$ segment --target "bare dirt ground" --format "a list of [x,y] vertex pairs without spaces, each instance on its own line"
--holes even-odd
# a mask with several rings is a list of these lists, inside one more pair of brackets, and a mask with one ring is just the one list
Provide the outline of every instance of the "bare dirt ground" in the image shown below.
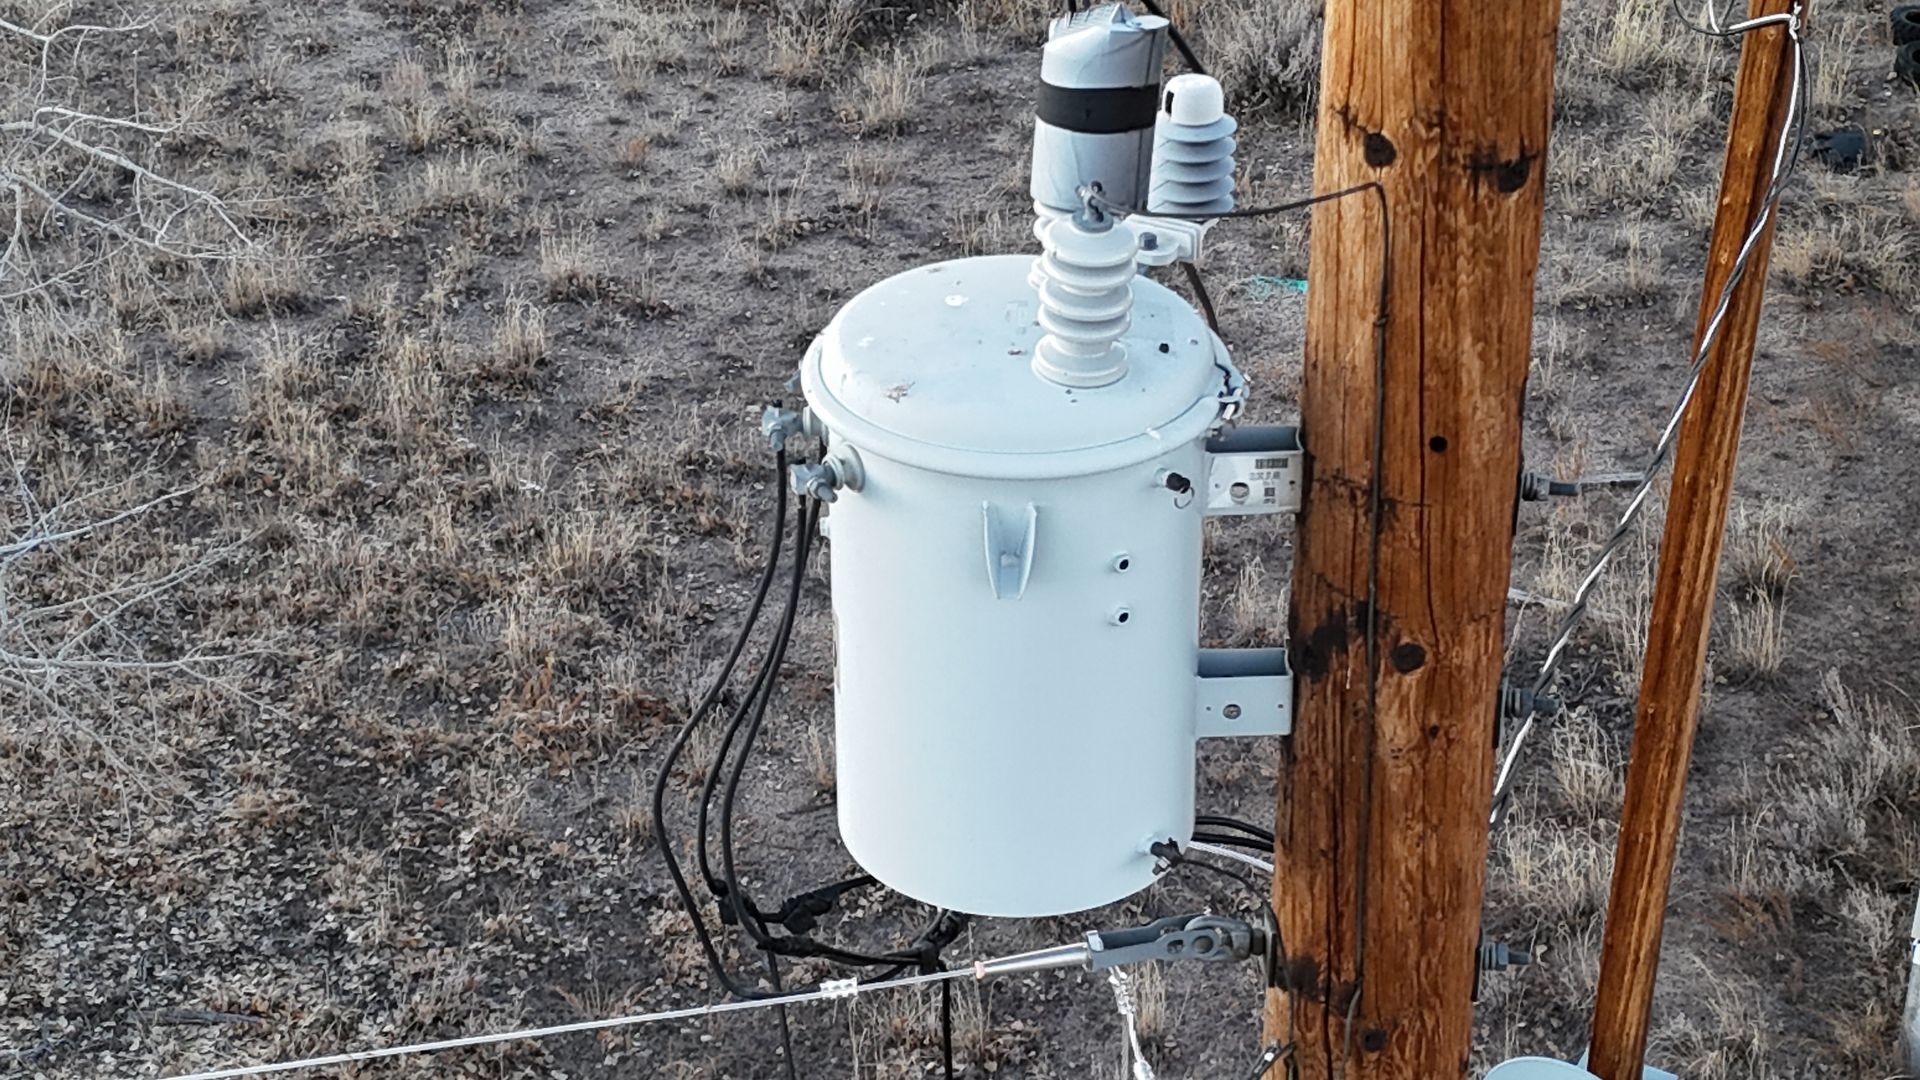
[[[663,873],[646,792],[666,739],[724,650],[764,540],[773,480],[755,422],[835,306],[881,276],[939,257],[1026,248],[1029,105],[1044,10],[1024,0],[727,4],[697,0],[354,0],[308,5],[211,0],[131,6],[0,0],[0,103],[0,552],[0,1072],[37,1077],[138,1076],[712,1000],[701,962]],[[1903,662],[1920,650],[1920,199],[1916,93],[1885,78],[1892,52],[1880,2],[1837,0],[1819,8],[1814,120],[1885,132],[1858,171],[1810,161],[1787,195],[1659,1002],[1656,1060],[1691,1077],[1888,1076],[1906,908],[1920,874],[1920,681]],[[1680,385],[1729,94],[1731,54],[1681,30],[1654,0],[1568,0],[1528,425],[1532,464],[1571,476],[1637,466]],[[1564,685],[1573,709],[1530,752],[1518,811],[1495,841],[1487,920],[1497,937],[1536,944],[1539,964],[1487,980],[1481,1057],[1578,1052],[1584,1039],[1655,534],[1616,572]],[[814,578],[742,819],[748,877],[769,896],[846,873],[833,827],[826,582]],[[1240,104],[1245,204],[1307,191],[1318,20],[1311,2],[1172,4]],[[777,1077],[778,1029],[763,1015],[475,1050],[335,1075]],[[1106,987],[1087,977],[1006,980],[959,995],[964,1075],[1119,1077],[1120,1034]],[[1209,274],[1263,420],[1294,417],[1300,300],[1255,276],[1304,277],[1304,219],[1227,229]],[[1173,968],[1142,976],[1148,1050],[1164,1076],[1240,1076],[1258,1047],[1254,973]],[[936,1068],[933,998],[904,993],[794,1011],[801,1076],[908,1076]],[[1221,527],[1208,555],[1209,639],[1272,642],[1286,591],[1288,525]],[[1522,512],[1515,586],[1548,601],[1565,595],[1617,503],[1605,494]],[[1244,905],[1218,882],[1174,879],[1116,908],[1069,919],[977,923],[953,955],[994,955],[1161,913]],[[1207,748],[1201,804],[1256,821],[1270,815],[1270,745]],[[844,940],[885,944],[918,916],[913,905],[873,897],[834,924]],[[1535,661],[1551,603],[1515,606],[1515,666]],[[31,39],[82,22],[119,29]]]

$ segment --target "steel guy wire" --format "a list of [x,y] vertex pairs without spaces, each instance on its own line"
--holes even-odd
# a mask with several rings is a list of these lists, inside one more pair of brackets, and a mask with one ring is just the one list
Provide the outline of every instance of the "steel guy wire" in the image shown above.
[[852,978],[825,982],[816,989],[754,999],[738,1000],[596,1020],[364,1050],[303,1059],[177,1075],[166,1080],[230,1080],[390,1058],[627,1027],[814,1002],[850,999],[862,992],[878,989],[899,989],[967,977],[978,977],[979,969],[975,964],[947,971],[904,977],[882,983],[860,985]]
[[[1805,50],[1801,34],[1801,5],[1796,4],[1790,13],[1751,19],[1722,28],[1709,2],[1709,26],[1703,28],[1681,18],[1690,30],[1716,37],[1736,37],[1766,26],[1784,26],[1792,48],[1792,72],[1786,121],[1775,149],[1768,187],[1750,224],[1694,351],[1683,388],[1647,461],[1639,473],[1636,487],[1611,534],[1595,555],[1555,629],[1554,636],[1530,689],[1536,700],[1551,686],[1602,576],[1631,535],[1671,457],[1681,423],[1699,385],[1707,360],[1718,343],[1735,291],[1744,278],[1756,248],[1772,222],[1797,161],[1807,122],[1804,88],[1807,80]],[[1519,757],[1536,725],[1537,713],[1529,712],[1504,756],[1495,781],[1490,826],[1503,820]]]

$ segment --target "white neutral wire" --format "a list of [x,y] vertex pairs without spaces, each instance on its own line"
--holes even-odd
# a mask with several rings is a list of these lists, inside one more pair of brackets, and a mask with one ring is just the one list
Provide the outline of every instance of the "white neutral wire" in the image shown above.
[[975,965],[863,985],[850,980],[827,981],[817,989],[755,999],[726,1002],[538,1028],[456,1038],[273,1063],[177,1075],[166,1080],[230,1080],[395,1057],[434,1053],[462,1048],[544,1038],[567,1034],[604,1030],[789,1005],[850,998],[863,991],[903,988],[976,975]]
[[1190,840],[1185,846],[1190,850],[1232,860],[1250,866],[1271,876],[1276,870],[1272,863],[1235,849],[1210,843]]
[[[1536,698],[1550,686],[1600,580],[1646,506],[1673,450],[1680,424],[1698,388],[1706,362],[1718,340],[1733,299],[1734,291],[1744,278],[1755,248],[1775,216],[1792,162],[1792,150],[1807,120],[1803,114],[1804,46],[1800,33],[1802,8],[1797,4],[1791,13],[1771,15],[1740,22],[1722,29],[1710,1],[1707,5],[1709,30],[1687,23],[1691,30],[1729,38],[1769,25],[1785,26],[1792,48],[1792,77],[1786,114],[1788,118],[1774,151],[1770,180],[1761,206],[1750,224],[1693,355],[1685,385],[1639,478],[1639,483],[1610,536],[1596,556],[1570,600],[1531,688]],[[1504,756],[1495,779],[1490,826],[1499,824],[1520,755],[1536,726],[1537,712],[1529,712]]]

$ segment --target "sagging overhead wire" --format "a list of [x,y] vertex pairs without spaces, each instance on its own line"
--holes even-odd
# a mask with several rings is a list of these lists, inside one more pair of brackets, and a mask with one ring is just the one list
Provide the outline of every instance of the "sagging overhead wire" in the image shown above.
[[[1689,21],[1674,0],[1674,15],[1691,31],[1712,37],[1731,40],[1766,27],[1783,27],[1790,43],[1792,73],[1786,111],[1787,118],[1773,152],[1773,161],[1766,191],[1745,232],[1738,252],[1699,336],[1682,389],[1645,464],[1633,477],[1634,490],[1612,531],[1589,564],[1555,629],[1530,690],[1535,701],[1547,696],[1600,581],[1617,553],[1628,541],[1672,455],[1682,421],[1700,383],[1704,368],[1719,339],[1737,287],[1744,279],[1757,246],[1773,222],[1786,187],[1799,162],[1808,127],[1807,58],[1801,31],[1803,6],[1796,4],[1792,11],[1722,26],[1722,16],[1708,0],[1706,26]],[[1503,756],[1495,779],[1490,828],[1503,822],[1510,802],[1518,762],[1536,725],[1539,714],[1530,710]]]

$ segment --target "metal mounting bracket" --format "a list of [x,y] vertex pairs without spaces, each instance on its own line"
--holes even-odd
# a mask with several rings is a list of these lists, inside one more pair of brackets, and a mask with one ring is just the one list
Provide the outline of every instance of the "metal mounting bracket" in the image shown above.
[[1197,677],[1196,732],[1199,737],[1220,737],[1285,735],[1291,734],[1294,683],[1284,648],[1261,649],[1201,649]]
[[1197,222],[1171,218],[1155,217],[1149,214],[1133,214],[1122,220],[1121,225],[1135,235],[1138,245],[1135,262],[1143,266],[1165,266],[1177,262],[1199,263],[1204,255],[1205,237],[1213,221]]
[[1239,516],[1299,511],[1304,485],[1305,456],[1297,427],[1278,425],[1248,425],[1224,431],[1208,440],[1208,487],[1205,514],[1215,516]]

